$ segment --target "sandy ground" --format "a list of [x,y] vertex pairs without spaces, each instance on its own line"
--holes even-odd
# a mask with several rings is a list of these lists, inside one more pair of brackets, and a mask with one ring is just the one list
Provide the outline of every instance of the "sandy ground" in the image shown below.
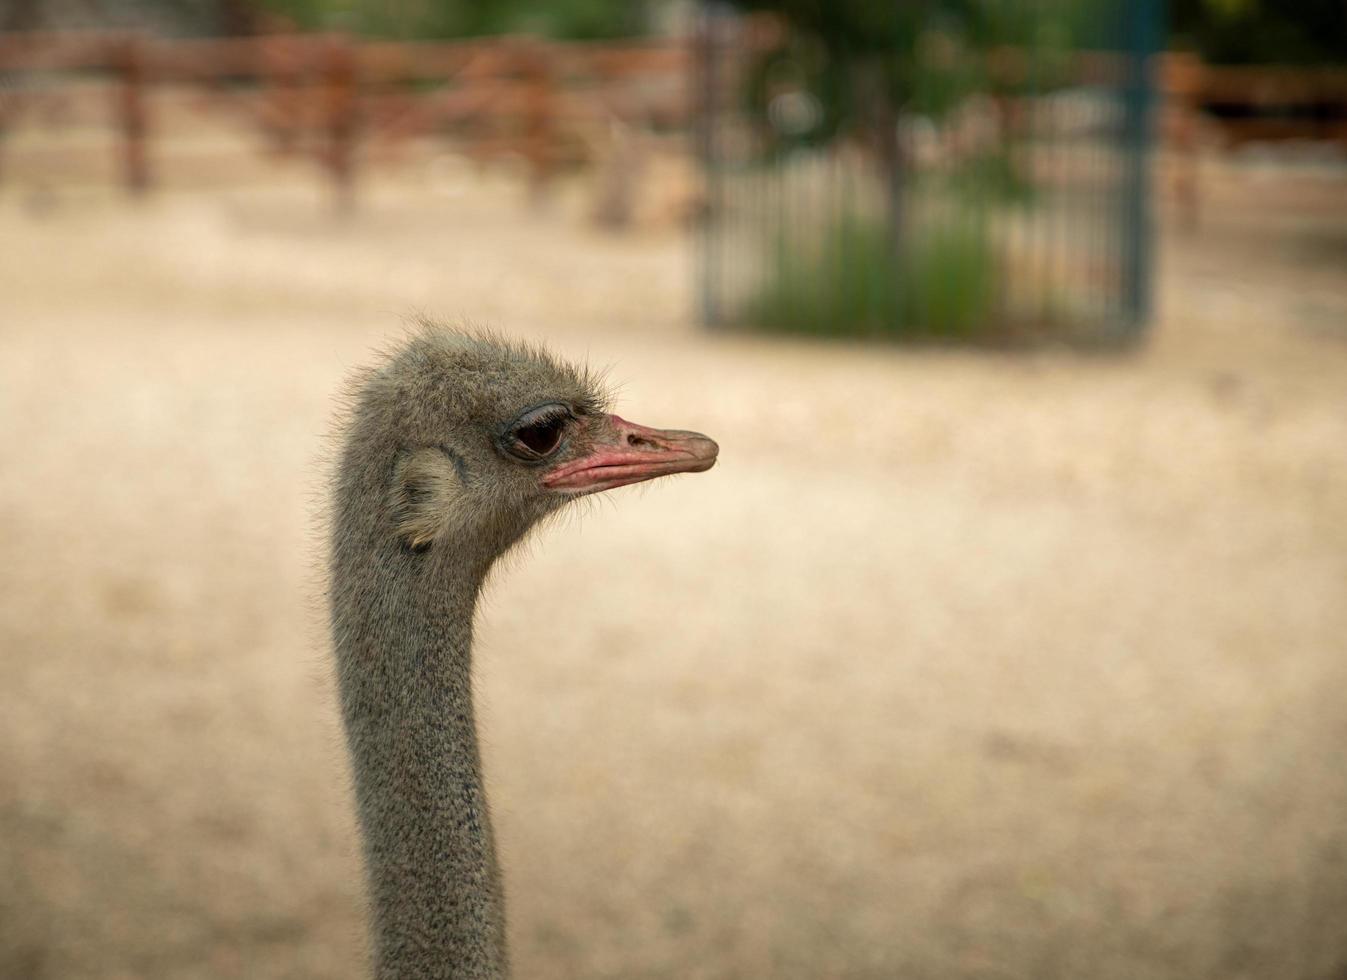
[[353,220],[335,221],[304,173],[290,170],[216,192],[179,186],[135,207],[98,188],[10,181],[0,196],[0,978],[351,978],[363,975],[360,874],[322,631],[314,514],[327,421],[340,379],[416,309],[493,324],[614,368],[625,416],[714,434],[724,462],[710,474],[626,492],[546,536],[498,577],[479,615],[480,696],[519,976],[546,978],[1345,978],[1347,973],[1347,185],[1341,178],[1233,171],[1212,183],[1206,228],[1165,242],[1161,318],[1147,347],[1124,356],[933,351],[705,335],[692,325],[688,242],[672,230],[604,238],[560,209],[533,215],[508,181],[379,183]]

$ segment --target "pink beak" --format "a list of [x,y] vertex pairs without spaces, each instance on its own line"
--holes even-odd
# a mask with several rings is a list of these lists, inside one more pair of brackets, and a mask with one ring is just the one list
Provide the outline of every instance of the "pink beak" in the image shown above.
[[579,496],[598,492],[671,474],[704,471],[714,466],[718,453],[718,444],[697,432],[655,429],[629,422],[615,415],[610,415],[598,421],[593,448],[587,455],[563,464],[545,475],[542,481],[545,487]]

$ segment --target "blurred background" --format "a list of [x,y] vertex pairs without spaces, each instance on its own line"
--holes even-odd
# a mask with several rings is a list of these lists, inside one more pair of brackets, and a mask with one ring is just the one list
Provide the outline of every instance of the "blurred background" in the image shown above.
[[329,426],[343,376],[400,336],[411,313],[494,326],[612,370],[625,417],[711,433],[723,448],[711,474],[620,493],[583,519],[549,531],[495,580],[478,614],[478,689],[517,972],[523,978],[1347,978],[1347,72],[1347,8],[1335,0],[968,0],[699,3],[674,0],[1,0],[0,27],[0,978],[353,978],[365,975],[361,873],[324,633],[321,513]]

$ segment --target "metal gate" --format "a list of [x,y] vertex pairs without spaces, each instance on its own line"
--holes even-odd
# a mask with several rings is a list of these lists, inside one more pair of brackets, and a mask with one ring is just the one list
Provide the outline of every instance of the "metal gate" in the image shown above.
[[742,14],[722,2],[703,6],[699,62],[702,114],[698,148],[707,174],[706,214],[700,241],[699,286],[705,321],[781,331],[999,343],[1053,340],[1104,342],[1135,339],[1146,322],[1150,304],[1152,243],[1148,179],[1156,50],[1161,36],[1160,0],[928,0],[920,4],[838,5],[864,11],[864,31],[838,17],[795,27],[769,14]]

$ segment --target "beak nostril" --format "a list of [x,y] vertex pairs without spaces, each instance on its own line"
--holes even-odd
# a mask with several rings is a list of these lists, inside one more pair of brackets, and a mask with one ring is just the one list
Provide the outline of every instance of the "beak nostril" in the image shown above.
[[634,448],[646,448],[655,449],[659,447],[653,442],[634,433],[628,433],[626,437],[627,445]]

